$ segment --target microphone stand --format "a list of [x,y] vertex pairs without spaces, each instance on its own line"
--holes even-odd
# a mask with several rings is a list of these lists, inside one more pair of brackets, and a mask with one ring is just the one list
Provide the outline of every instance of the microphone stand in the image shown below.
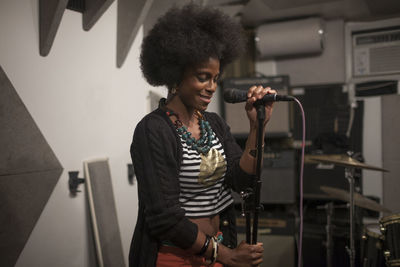
[[246,242],[247,244],[251,244],[251,218],[251,197],[253,194],[253,189],[251,188],[247,188],[246,191],[242,191],[240,194],[240,195],[242,199],[242,217],[245,217],[246,229]]
[[256,105],[258,126],[257,133],[257,139],[256,170],[255,192],[254,201],[254,208],[253,227],[253,231],[252,244],[257,244],[258,224],[258,218],[260,207],[260,199],[261,183],[262,185],[261,179],[262,165],[263,153],[263,149],[262,145],[264,137],[263,132],[265,117],[265,110],[264,101],[259,100],[254,104]]
[[[261,208],[260,204],[261,178],[262,167],[263,151],[263,145],[262,147],[264,137],[263,132],[265,117],[265,108],[263,100],[259,100],[254,103],[257,111],[257,120],[258,126],[256,140],[257,140],[256,169],[256,175],[255,180],[253,185],[253,189],[249,189],[241,194],[244,201],[249,202],[250,200],[254,200],[253,205],[245,204],[245,209],[243,213],[246,217],[246,242],[250,244],[257,244],[258,224],[259,212]],[[251,231],[250,225],[251,221],[251,215],[248,210],[249,206],[253,208],[253,223],[252,234]],[[250,237],[251,233],[252,235],[251,240]],[[249,197],[251,195],[254,197]]]

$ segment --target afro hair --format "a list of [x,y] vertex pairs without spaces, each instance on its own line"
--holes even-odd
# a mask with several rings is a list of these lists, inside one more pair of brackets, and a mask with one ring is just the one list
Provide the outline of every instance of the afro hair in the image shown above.
[[164,85],[170,88],[177,86],[182,80],[183,74],[187,67],[201,63],[212,57],[219,59],[221,71],[226,64],[231,62],[243,52],[245,44],[245,39],[242,26],[227,15],[218,10],[193,4],[189,4],[181,8],[176,7],[169,10],[165,15],[161,17],[143,40],[140,58],[141,68],[144,76],[148,83],[154,86],[160,86]]

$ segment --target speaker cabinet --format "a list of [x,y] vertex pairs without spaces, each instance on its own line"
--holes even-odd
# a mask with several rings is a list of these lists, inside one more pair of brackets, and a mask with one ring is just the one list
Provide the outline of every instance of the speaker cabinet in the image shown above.
[[[273,151],[269,150],[264,152],[263,163],[263,167],[261,175],[260,203],[265,204],[291,204],[296,203],[297,190],[296,175],[296,171],[295,150],[289,150]],[[241,201],[241,200],[238,194],[234,193],[233,195],[236,203]]]
[[295,163],[295,152],[292,150],[282,150],[284,151],[271,152],[264,152],[264,156],[263,169],[261,177],[262,185],[260,199],[261,203],[274,204],[289,204],[296,203],[296,194],[297,190]]

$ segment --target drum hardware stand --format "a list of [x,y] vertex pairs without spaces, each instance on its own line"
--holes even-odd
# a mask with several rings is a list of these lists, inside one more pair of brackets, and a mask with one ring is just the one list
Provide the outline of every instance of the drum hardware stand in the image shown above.
[[[361,168],[387,172],[388,170],[383,169],[379,167],[370,166],[359,161],[355,159],[356,155],[349,151],[346,156],[334,157],[322,157],[318,156],[310,157],[312,159],[320,162],[338,164],[336,165],[345,166],[345,177],[349,183],[349,199],[345,197],[344,201],[349,202],[350,214],[350,245],[345,247],[349,255],[350,263],[350,267],[355,267],[355,251],[354,240],[355,224],[354,217],[355,203],[354,199],[355,191],[354,180],[355,168]],[[375,206],[377,206],[375,202],[371,201]],[[323,191],[325,190],[321,188]]]
[[326,261],[326,266],[328,267],[332,267],[333,250],[334,246],[334,241],[332,237],[333,235],[333,231],[335,227],[336,226],[332,224],[332,220],[334,213],[335,208],[348,208],[349,206],[348,204],[340,205],[334,205],[334,203],[333,202],[329,202],[324,205],[317,206],[317,209],[325,209],[327,218],[326,223],[325,230],[326,228],[326,243],[325,241],[326,253],[327,256]]
[[[245,203],[242,203],[242,215],[244,214],[246,218],[246,242],[249,244],[257,244],[258,224],[259,213],[262,208],[260,204],[261,178],[262,167],[263,149],[263,145],[262,145],[264,137],[263,134],[265,115],[265,108],[263,100],[258,100],[253,104],[256,108],[257,112],[257,120],[258,126],[256,139],[257,141],[256,168],[256,175],[253,187],[241,193],[241,197]],[[253,225],[252,230],[250,225],[251,223],[251,211],[253,211]],[[253,205],[250,203],[253,199]]]
[[355,228],[354,219],[354,173],[355,169],[352,167],[346,167],[345,170],[345,177],[348,181],[349,183],[350,199],[350,208],[349,206],[350,212],[350,247],[346,245],[346,250],[349,255],[350,261],[350,267],[354,267],[355,265],[355,255],[354,234],[354,226]]
[[325,226],[326,232],[326,244],[325,242],[326,250],[326,261],[327,267],[332,267],[333,244],[332,232],[333,232],[334,225],[332,225],[332,219],[334,211],[334,206],[333,202],[329,202],[324,205],[318,206],[317,205],[317,209],[325,209],[326,211],[327,219],[326,228]]

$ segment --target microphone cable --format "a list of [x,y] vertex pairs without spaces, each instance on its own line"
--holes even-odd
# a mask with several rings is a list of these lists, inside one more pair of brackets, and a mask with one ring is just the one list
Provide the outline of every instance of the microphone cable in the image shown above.
[[303,192],[303,184],[304,176],[303,178],[304,168],[305,146],[305,135],[306,131],[305,118],[305,114],[302,105],[298,99],[294,97],[294,100],[298,105],[300,109],[302,117],[302,133],[301,154],[301,164],[300,168],[299,185],[299,214],[300,218],[299,229],[298,252],[298,267],[302,267],[302,251],[303,231],[303,197],[304,199]]

